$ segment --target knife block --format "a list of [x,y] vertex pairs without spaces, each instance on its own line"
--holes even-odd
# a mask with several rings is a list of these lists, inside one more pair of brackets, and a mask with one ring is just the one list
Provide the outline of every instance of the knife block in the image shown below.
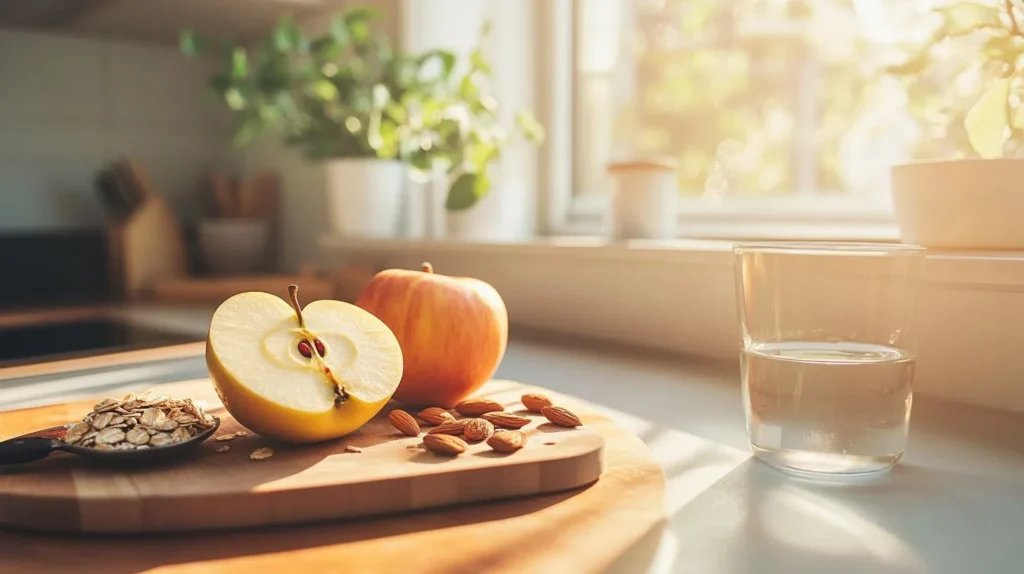
[[140,205],[127,217],[108,226],[108,240],[110,263],[112,273],[111,284],[116,294],[130,300],[137,299],[147,294],[158,281],[185,276],[187,272],[187,254],[182,231],[169,204],[146,184],[144,177],[135,169],[135,175],[144,191]]

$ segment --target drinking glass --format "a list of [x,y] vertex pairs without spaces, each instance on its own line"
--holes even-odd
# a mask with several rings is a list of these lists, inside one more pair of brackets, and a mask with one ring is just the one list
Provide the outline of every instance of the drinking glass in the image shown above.
[[911,409],[915,360],[913,322],[914,301],[924,265],[924,248],[908,245],[811,242],[741,244],[734,247],[739,324],[742,337],[741,361],[743,398],[749,442],[755,456],[771,464],[796,473],[825,474],[858,474],[884,471],[898,462],[904,452]]

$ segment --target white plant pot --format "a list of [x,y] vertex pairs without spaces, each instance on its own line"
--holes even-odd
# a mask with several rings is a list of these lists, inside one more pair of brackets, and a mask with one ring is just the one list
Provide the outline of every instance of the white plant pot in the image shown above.
[[406,190],[403,228],[405,237],[414,239],[433,238],[439,238],[444,236],[444,204],[446,197],[446,172],[443,166],[435,166],[432,175],[424,181],[417,181],[410,177]]
[[989,249],[1024,249],[1024,227],[1021,223],[1024,207],[1024,159],[970,159],[913,163],[895,166],[892,170],[893,205],[902,241],[931,248]]
[[212,273],[220,275],[246,274],[260,272],[267,268],[268,260],[267,256],[270,236],[270,225],[268,221],[255,219],[208,219],[200,222],[199,231],[199,244],[204,260]]
[[360,158],[329,160],[324,163],[329,222],[333,231],[343,236],[370,238],[393,238],[399,235],[404,185],[405,165],[398,161]]
[[526,237],[529,226],[527,222],[527,196],[525,186],[519,181],[508,181],[495,186],[484,198],[468,209],[446,212],[444,216],[447,237],[460,240],[486,242],[511,242],[520,240]]

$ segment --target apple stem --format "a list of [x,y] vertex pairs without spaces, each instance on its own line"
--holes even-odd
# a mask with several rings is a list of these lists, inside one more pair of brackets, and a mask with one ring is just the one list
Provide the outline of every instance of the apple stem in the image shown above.
[[426,273],[433,273],[433,266],[428,262],[423,262],[421,265],[421,270]]
[[290,302],[297,315],[299,326],[301,328],[305,328],[300,305],[298,299],[298,286],[293,284],[288,286],[288,289]]

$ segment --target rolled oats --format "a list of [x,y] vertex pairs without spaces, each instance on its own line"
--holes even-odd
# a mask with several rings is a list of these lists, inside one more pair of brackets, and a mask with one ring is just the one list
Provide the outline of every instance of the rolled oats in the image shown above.
[[95,413],[101,413],[112,410],[120,406],[120,400],[110,397],[104,399],[95,405],[93,409]]
[[[64,438],[65,442],[74,446],[89,447],[101,450],[138,450],[169,445],[189,440],[203,430],[215,425],[215,418],[203,411],[201,407],[189,399],[178,399],[155,393],[146,393],[139,395],[132,393],[120,399],[106,398],[95,405],[93,411],[84,417],[82,421],[69,425]],[[239,431],[238,436],[244,436],[244,431]]]
[[121,429],[113,428],[107,428],[100,431],[95,438],[97,444],[107,444],[111,445],[119,443],[125,440],[126,434]]
[[65,441],[69,443],[74,443],[83,439],[84,437],[92,428],[90,424],[85,422],[80,422],[72,425],[68,430],[66,434]]
[[263,447],[255,450],[250,454],[250,459],[258,461],[268,459],[274,455],[273,449],[267,447]]
[[164,418],[154,424],[152,427],[160,431],[168,432],[173,431],[179,427],[178,423],[172,419]]
[[175,442],[172,438],[170,434],[159,432],[150,437],[149,444],[154,447],[158,447],[165,446],[169,445]]
[[145,430],[138,428],[133,428],[126,433],[126,439],[130,444],[141,445],[148,443],[150,440],[150,436]]
[[94,417],[91,424],[95,428],[99,430],[105,429],[106,427],[110,425],[114,417],[114,414],[110,412],[104,412]]
[[182,442],[187,440],[192,437],[188,430],[184,427],[179,426],[171,433],[171,437],[174,442]]

